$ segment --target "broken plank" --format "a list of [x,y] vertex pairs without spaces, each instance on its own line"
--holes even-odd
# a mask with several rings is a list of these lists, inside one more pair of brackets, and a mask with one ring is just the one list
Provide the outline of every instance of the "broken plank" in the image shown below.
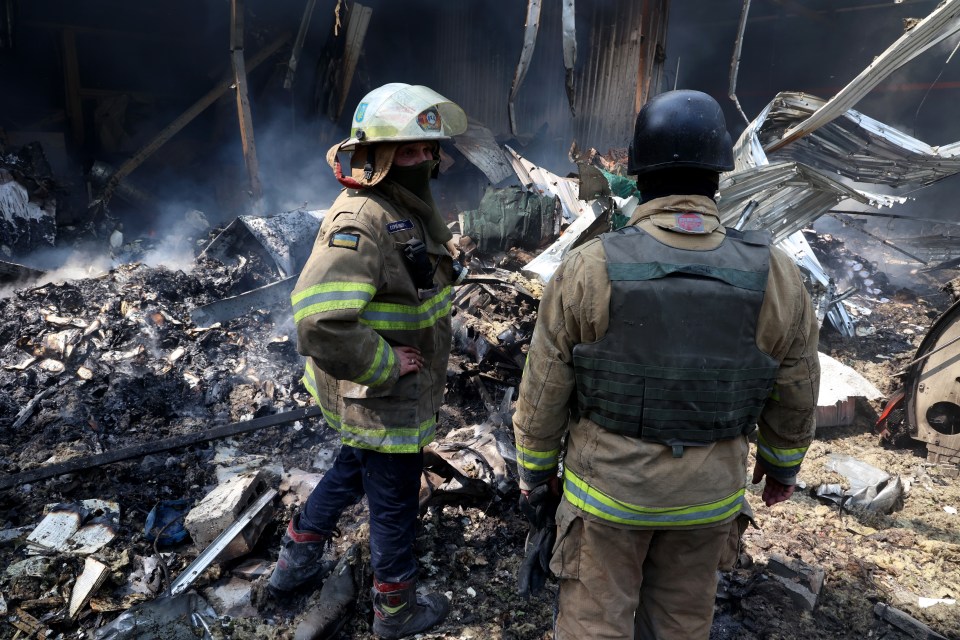
[[316,0],[307,0],[306,5],[297,36],[293,45],[283,86],[289,90],[292,86],[294,77],[310,21],[316,4]]
[[220,426],[207,430],[140,444],[90,456],[74,458],[60,463],[36,468],[15,474],[10,474],[0,477],[0,489],[5,489],[26,483],[92,468],[149,454],[179,448],[206,441],[222,438],[321,415],[320,409],[317,406],[280,413],[251,420]]
[[15,610],[15,614],[6,619],[10,625],[27,634],[27,637],[46,638],[49,633],[49,629],[42,624],[39,620],[19,607]]
[[231,60],[234,74],[237,106],[242,150],[249,181],[249,192],[251,199],[251,213],[258,215],[263,214],[262,189],[259,172],[259,166],[254,139],[252,116],[250,104],[243,43],[244,39],[244,0],[231,0],[231,21],[232,25],[230,38]]
[[945,636],[937,633],[930,628],[906,613],[883,603],[877,603],[874,608],[874,612],[877,617],[889,623],[898,629],[904,632],[911,638],[918,640],[948,640]]
[[33,413],[37,405],[45,398],[53,393],[56,389],[56,387],[49,387],[30,400],[21,410],[18,414],[16,419],[10,427],[15,430],[22,426],[30,417]]
[[345,41],[343,68],[339,91],[340,100],[338,105],[337,117],[342,113],[347,98],[359,57],[362,51],[363,44],[372,14],[372,8],[354,2],[348,11],[348,20]]
[[252,202],[252,214],[262,214],[262,187],[259,172],[259,166],[254,139],[252,116],[248,94],[247,81],[243,51],[242,49],[232,51],[231,56],[235,77],[237,105],[242,147],[244,158],[249,180],[249,190]]

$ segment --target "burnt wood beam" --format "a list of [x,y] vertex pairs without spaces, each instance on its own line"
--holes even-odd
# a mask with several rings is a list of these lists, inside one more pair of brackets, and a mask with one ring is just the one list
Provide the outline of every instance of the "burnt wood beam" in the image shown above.
[[207,430],[134,445],[116,450],[93,455],[74,458],[63,462],[39,467],[18,473],[0,476],[0,490],[66,474],[89,469],[133,458],[184,447],[207,441],[259,430],[265,428],[320,416],[322,412],[318,406],[312,406],[245,421],[215,427]]
[[[118,183],[131,173],[176,134],[232,87],[236,81],[232,72],[229,77],[222,81],[185,111],[159,133],[146,145],[122,164],[111,177],[104,189],[103,199],[108,199]],[[286,33],[281,35],[260,51],[246,64],[247,70],[251,71],[277,52],[289,39],[290,35]]]
[[248,174],[252,213],[262,214],[262,186],[259,174],[259,166],[254,138],[253,126],[243,48],[244,32],[244,9],[243,0],[231,0],[231,58],[234,74],[239,126],[244,159]]

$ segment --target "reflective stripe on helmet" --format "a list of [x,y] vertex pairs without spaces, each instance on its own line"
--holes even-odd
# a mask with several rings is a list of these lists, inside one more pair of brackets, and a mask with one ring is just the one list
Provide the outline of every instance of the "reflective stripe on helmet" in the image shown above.
[[359,103],[352,119],[351,137],[340,149],[346,149],[357,144],[369,144],[379,142],[430,139],[444,139],[464,132],[467,127],[467,118],[462,109],[447,98],[426,86],[401,83],[389,83],[371,91]]

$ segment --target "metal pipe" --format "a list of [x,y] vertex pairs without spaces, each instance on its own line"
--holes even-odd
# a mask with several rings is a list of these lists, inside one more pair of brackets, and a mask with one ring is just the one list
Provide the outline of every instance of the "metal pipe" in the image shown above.
[[746,205],[733,228],[737,230],[741,230],[757,208],[759,203],[754,200],[750,200]]
[[738,73],[742,50],[742,46],[749,9],[751,0],[744,0],[736,39],[731,64],[729,86],[729,96],[744,119],[747,125],[750,125],[750,120],[746,115],[743,110],[736,95],[736,88]]

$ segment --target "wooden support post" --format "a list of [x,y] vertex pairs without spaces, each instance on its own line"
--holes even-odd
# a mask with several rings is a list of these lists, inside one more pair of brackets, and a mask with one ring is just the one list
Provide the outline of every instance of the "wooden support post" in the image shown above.
[[[158,134],[149,143],[123,163],[111,177],[104,190],[104,199],[108,198],[118,183],[137,168],[151,155],[235,84],[234,74],[231,73],[229,78],[225,79],[190,107],[169,125]],[[279,50],[289,40],[289,34],[283,34],[268,45],[249,61],[248,68],[251,71]]]
[[354,2],[349,9],[344,55],[343,74],[341,78],[340,97],[337,113],[338,119],[342,112],[347,98],[362,47],[372,14],[372,8]]
[[316,0],[307,0],[305,9],[298,32],[291,53],[283,86],[286,90],[292,87],[294,77],[311,18],[316,4]]
[[75,32],[71,29],[64,29],[62,33],[62,48],[65,88],[65,104],[73,139],[78,147],[84,143],[84,124],[78,62],[76,48]]
[[250,106],[243,49],[243,0],[232,0],[231,5],[231,56],[234,73],[238,113],[243,153],[249,179],[252,213],[263,214],[262,189],[259,173],[259,168],[254,139],[252,117]]

